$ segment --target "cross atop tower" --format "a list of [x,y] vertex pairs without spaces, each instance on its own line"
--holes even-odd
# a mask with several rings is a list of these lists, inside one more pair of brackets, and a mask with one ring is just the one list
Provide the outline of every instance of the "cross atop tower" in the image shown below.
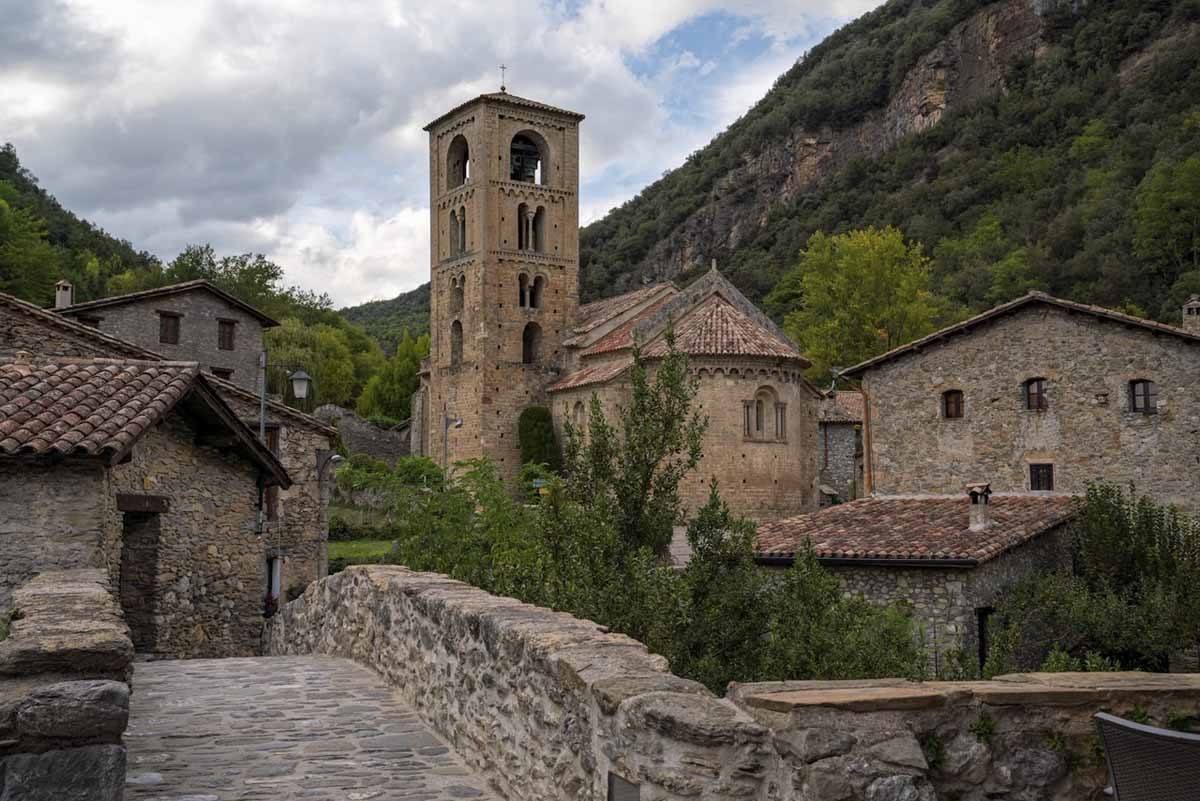
[[501,81],[500,92],[506,92],[505,78],[505,74],[507,69],[506,65],[502,63],[499,67],[501,74]]

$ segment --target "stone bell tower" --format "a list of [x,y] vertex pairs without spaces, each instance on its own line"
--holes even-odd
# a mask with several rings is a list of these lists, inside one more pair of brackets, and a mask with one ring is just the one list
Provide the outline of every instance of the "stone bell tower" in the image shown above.
[[556,378],[578,304],[578,128],[584,116],[502,92],[480,95],[428,124],[431,228],[431,350],[423,397],[421,450],[441,465],[487,455],[508,479],[516,476],[520,467],[517,421],[523,408],[546,402],[545,388]]

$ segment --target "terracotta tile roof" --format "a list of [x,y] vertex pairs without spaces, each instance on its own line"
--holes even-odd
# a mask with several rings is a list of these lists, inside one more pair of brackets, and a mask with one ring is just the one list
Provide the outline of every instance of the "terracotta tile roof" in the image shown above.
[[864,415],[864,395],[858,391],[843,391],[834,392],[822,401],[820,409],[820,421],[825,422],[850,423],[862,423]]
[[556,107],[536,101],[520,97],[506,92],[494,92],[480,95],[457,106],[436,118],[425,126],[424,130],[428,131],[443,120],[457,113],[463,109],[481,100],[506,103],[514,106],[571,117],[578,122],[584,119],[584,115],[579,113]]
[[956,334],[965,333],[980,325],[1035,304],[1043,304],[1076,313],[1080,313],[1159,333],[1171,335],[1195,342],[1200,342],[1200,334],[1178,327],[1134,316],[1097,306],[1061,299],[1042,292],[1034,291],[1012,301],[997,306],[989,310],[858,364],[842,372],[843,376],[854,377],[874,367],[920,350]]
[[623,294],[582,305],[577,309],[575,325],[573,329],[574,333],[585,333],[638,305],[655,294],[674,286],[669,283],[659,283],[637,289]]
[[623,361],[590,367],[586,367],[569,374],[549,387],[549,392],[553,392],[606,382],[625,372],[632,365],[630,360]]
[[146,299],[200,290],[209,292],[230,305],[239,308],[259,320],[264,327],[279,326],[278,322],[271,318],[255,307],[226,292],[204,278],[188,281],[136,292],[123,294],[80,303],[52,310],[61,314],[70,315],[106,307],[140,301]]
[[[35,319],[41,325],[70,332],[88,339],[105,348],[105,352],[111,356],[125,356],[136,359],[151,360],[164,360],[162,355],[122,339],[104,333],[92,327],[4,293],[0,291],[0,316],[10,311]],[[312,416],[272,399],[267,398],[267,406],[273,413],[290,419],[329,437],[335,436],[338,431]],[[259,394],[208,374],[207,381],[227,395],[237,395],[253,403],[259,403]],[[4,352],[4,343],[0,341],[0,353]]]
[[667,296],[649,305],[639,313],[608,333],[581,353],[585,357],[608,353],[633,347],[634,342],[634,331],[638,325],[652,317],[662,308],[673,300],[673,296]]
[[963,496],[887,496],[862,499],[759,526],[755,551],[760,558],[788,558],[804,548],[806,541],[810,541],[817,557],[824,560],[888,562],[958,563],[967,567],[982,563],[1067,521],[1073,515],[1074,500],[1071,496],[1032,494],[992,495],[989,508],[993,524],[981,532],[969,531],[969,498]]
[[19,359],[0,362],[0,456],[97,456],[110,459],[126,453],[143,433],[160,420],[187,393],[200,372],[197,363],[100,360],[59,360],[33,363]]
[[[760,325],[719,294],[713,293],[689,312],[675,325],[676,347],[692,356],[751,356],[793,360],[808,363],[793,344],[780,338]],[[646,356],[664,356],[667,351],[666,338],[660,337],[646,349]]]

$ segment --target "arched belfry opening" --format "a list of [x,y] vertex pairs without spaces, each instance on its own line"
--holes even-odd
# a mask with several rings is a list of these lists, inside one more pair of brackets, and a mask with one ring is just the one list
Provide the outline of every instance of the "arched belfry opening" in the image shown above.
[[538,134],[532,131],[525,131],[514,136],[510,145],[510,180],[544,185],[548,184],[549,162],[549,149],[544,139]]
[[519,299],[518,306],[525,309],[529,304],[529,291],[530,291],[528,274],[521,273],[518,278]]
[[451,257],[456,256],[460,253],[459,241],[460,229],[457,211],[451,210],[449,214],[449,254]]
[[540,253],[545,251],[545,230],[546,210],[544,206],[539,206],[534,213],[532,219],[532,230],[531,234],[532,244],[532,250]]
[[466,183],[470,177],[470,169],[469,146],[465,136],[459,134],[454,137],[449,147],[447,155],[447,190],[453,189]]
[[461,313],[464,305],[465,277],[461,275],[451,278],[451,311],[456,314]]
[[529,294],[529,306],[532,308],[541,308],[543,301],[543,296],[546,283],[546,277],[538,275],[533,281]]
[[459,208],[458,223],[459,228],[458,235],[459,253],[464,253],[468,250],[467,235],[467,229],[466,210],[464,205]]
[[531,211],[526,203],[519,203],[517,211],[517,238],[518,250],[529,250],[531,247],[530,243],[531,237],[532,215]]
[[523,331],[522,338],[522,363],[527,364],[534,364],[540,357],[542,334],[541,328],[535,323],[530,322],[526,325]]

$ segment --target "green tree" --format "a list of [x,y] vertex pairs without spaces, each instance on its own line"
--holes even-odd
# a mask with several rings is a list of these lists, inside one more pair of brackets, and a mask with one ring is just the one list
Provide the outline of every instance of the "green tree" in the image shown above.
[[1134,253],[1146,264],[1166,275],[1177,276],[1181,273],[1200,270],[1200,155],[1195,155],[1178,164],[1162,163],[1150,171],[1139,187],[1136,195]]
[[939,310],[930,288],[930,263],[919,244],[906,242],[900,230],[891,227],[883,229],[870,228],[830,237],[820,232],[812,236],[797,266],[782,279],[773,296],[802,297],[801,306],[786,312],[785,328],[813,364],[810,372],[813,377],[827,377],[834,367],[852,365],[933,331]]
[[380,416],[396,420],[407,419],[410,415],[411,396],[419,387],[420,361],[427,356],[429,351],[429,335],[423,335],[414,339],[406,328],[395,352],[366,382],[357,401],[357,413],[364,417],[375,417]]
[[279,374],[270,374],[271,390],[285,396],[291,402],[295,404],[290,385],[283,373],[303,369],[313,378],[314,389],[310,400],[304,404],[308,409],[323,403],[345,405],[351,401],[355,381],[353,357],[345,333],[340,329],[322,324],[307,326],[298,319],[288,318],[282,321],[280,326],[268,330],[265,337],[272,364],[283,369]]
[[45,222],[15,203],[15,191],[9,184],[0,181],[0,290],[40,304],[46,303],[53,298],[53,286],[61,273],[61,254],[48,242]]
[[518,435],[522,464],[530,464],[543,465],[556,472],[561,469],[561,455],[550,410],[544,406],[530,406],[523,410],[518,419]]
[[639,347],[634,347],[629,375],[629,403],[616,409],[617,425],[608,423],[598,396],[592,396],[586,437],[568,421],[564,464],[574,499],[585,504],[606,504],[611,508],[619,536],[630,552],[645,547],[657,554],[664,555],[682,515],[678,487],[683,477],[700,463],[702,438],[708,421],[692,408],[699,380],[689,373],[687,355],[677,349],[671,325],[664,333],[669,352],[651,368]]

